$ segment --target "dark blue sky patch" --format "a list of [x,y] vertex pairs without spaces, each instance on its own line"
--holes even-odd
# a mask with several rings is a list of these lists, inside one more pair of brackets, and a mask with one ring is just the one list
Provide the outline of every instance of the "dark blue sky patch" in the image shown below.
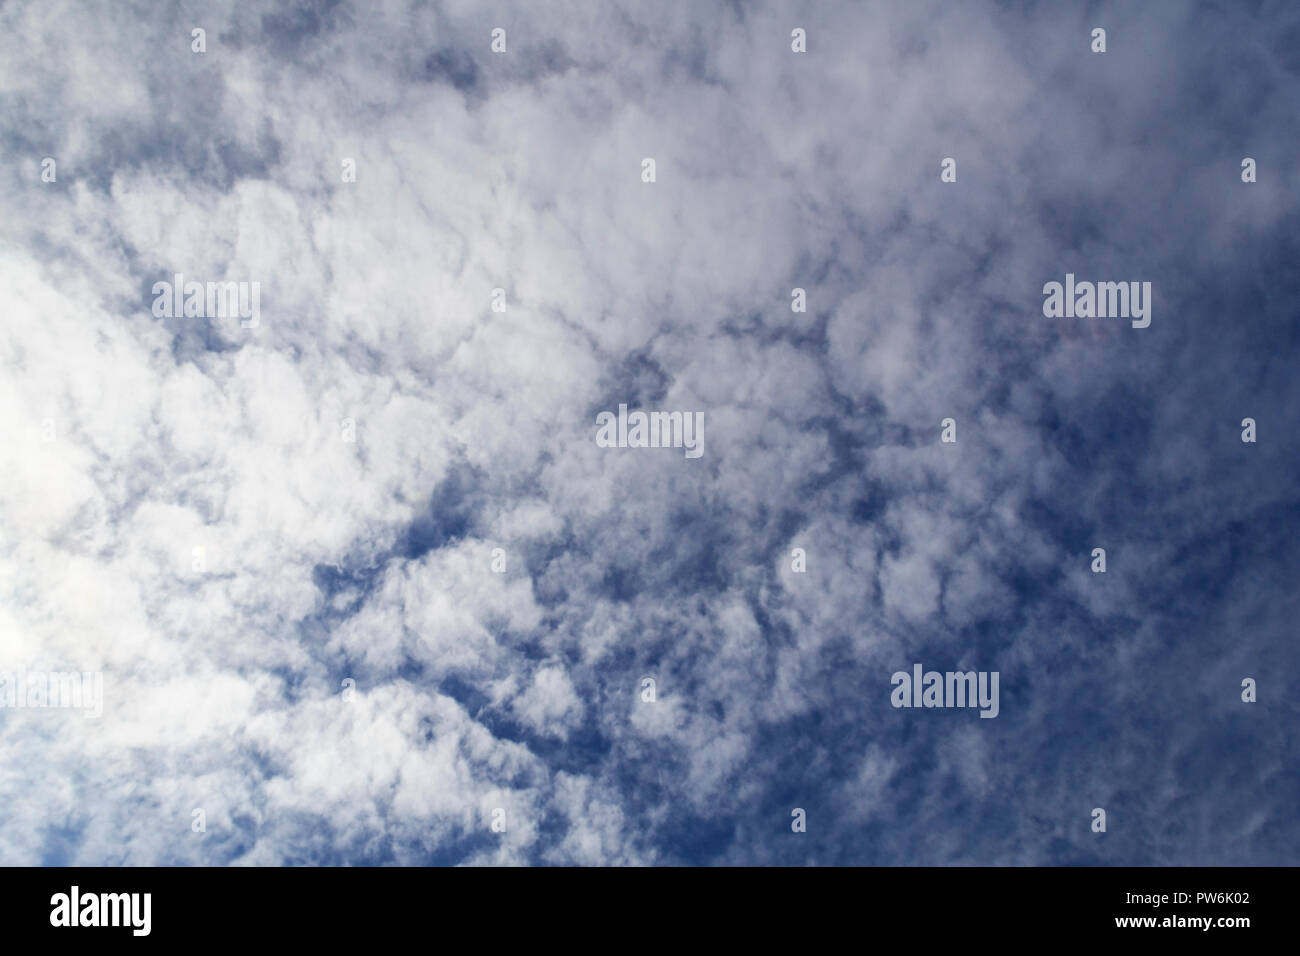
[[423,77],[426,82],[446,82],[461,93],[473,93],[479,81],[479,67],[474,57],[465,51],[457,48],[443,48],[432,53],[426,58],[423,68]]
[[483,498],[480,484],[483,476],[467,466],[454,466],[433,492],[426,512],[416,519],[407,529],[398,548],[399,556],[407,560],[418,560],[431,551],[453,544],[469,534],[476,525]]

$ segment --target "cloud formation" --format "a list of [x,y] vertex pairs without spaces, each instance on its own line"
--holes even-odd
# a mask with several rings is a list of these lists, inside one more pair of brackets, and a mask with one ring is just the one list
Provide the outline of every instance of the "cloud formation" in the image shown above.
[[[1105,4],[1080,12],[998,4],[515,4],[115,5],[27,3],[0,8],[0,315],[0,476],[0,667],[104,672],[104,715],[0,708],[0,864],[1286,864],[1295,862],[1296,568],[1297,240],[1296,10]],[[1002,674],[1000,716],[890,708],[890,673],[915,663]],[[1041,286],[1066,275],[1153,283],[1153,322],[1044,318]],[[704,412],[706,452],[597,447],[596,414],[619,407]],[[261,283],[261,320],[155,318],[151,286],[174,276]],[[1108,833],[1089,832],[1091,808],[1107,808]],[[1259,681],[1259,702],[1240,701],[1241,678]],[[1108,29],[1105,55],[1088,49],[1096,25]],[[1089,571],[1092,548],[1107,549],[1107,573]],[[1240,441],[1242,418],[1258,420],[1258,442]],[[940,182],[942,158],[957,159],[957,182]],[[1258,160],[1258,182],[1240,181],[1245,156]],[[807,53],[791,52],[792,28],[807,30]]]

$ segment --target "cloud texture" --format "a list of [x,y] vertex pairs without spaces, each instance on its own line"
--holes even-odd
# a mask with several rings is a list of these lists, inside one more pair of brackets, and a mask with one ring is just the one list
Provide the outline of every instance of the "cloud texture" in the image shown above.
[[[1297,486],[1300,16],[1292,4],[1157,4],[881,3],[154,4],[9,2],[0,9],[0,360],[0,669],[103,671],[105,713],[0,709],[0,864],[1294,864],[1297,860]],[[891,708],[889,675],[918,661],[937,670],[999,670],[1001,715]],[[1065,276],[1153,282],[1153,323],[1043,318],[1042,288]],[[618,406],[705,412],[705,451],[597,448],[594,416]],[[261,320],[155,318],[151,287],[174,276],[261,283]],[[1091,808],[1107,809],[1108,833],[1089,832]],[[1241,678],[1259,681],[1259,703],[1240,701]],[[1107,28],[1108,52],[1089,52],[1092,27]],[[1107,549],[1107,574],[1088,571],[1092,548]],[[1244,416],[1258,420],[1258,443],[1239,440]],[[939,181],[942,158],[957,159],[957,183]],[[807,54],[791,52],[792,28],[807,30]],[[1258,161],[1258,183],[1239,178],[1245,156]],[[957,422],[957,443],[939,442],[942,419]]]

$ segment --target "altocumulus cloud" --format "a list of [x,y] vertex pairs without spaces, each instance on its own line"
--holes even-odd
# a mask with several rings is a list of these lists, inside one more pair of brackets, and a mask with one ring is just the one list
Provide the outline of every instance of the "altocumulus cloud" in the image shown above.
[[[48,709],[0,709],[0,862],[105,864],[484,863],[1295,863],[1296,589],[1297,385],[1297,10],[1199,6],[936,4],[463,4],[11,4],[0,7],[0,420],[0,667],[103,672],[103,716]],[[1000,716],[892,709],[888,675],[912,665],[1001,672]],[[1153,283],[1153,323],[1043,317],[1041,286],[1069,274]],[[619,407],[704,412],[706,452],[597,447],[595,415]],[[151,288],[174,277],[260,284],[260,320],[155,318]],[[1259,680],[1259,703],[1240,702],[1243,676]],[[1107,808],[1108,833],[1089,832],[1091,808]],[[1093,547],[1108,550],[1106,574],[1088,571]],[[1105,55],[1088,49],[1096,25],[1109,32]],[[1245,416],[1259,421],[1258,442],[1239,441]],[[1244,156],[1258,161],[1258,182],[1240,181]]]

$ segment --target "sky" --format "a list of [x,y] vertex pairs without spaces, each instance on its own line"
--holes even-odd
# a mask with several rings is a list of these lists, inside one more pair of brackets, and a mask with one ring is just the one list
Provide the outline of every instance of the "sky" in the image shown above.
[[[6,1],[0,21],[0,676],[69,672],[102,675],[102,709],[0,705],[0,865],[1282,865],[1300,863],[1298,720],[1300,321],[1300,8],[1291,3],[760,2],[130,3]],[[999,711],[893,706],[893,674],[923,670],[998,673]],[[702,453],[598,443],[597,417],[620,408],[702,415]],[[1150,319],[1045,316],[1044,285],[1078,281],[1151,283]],[[156,283],[257,283],[258,315],[159,316]]]

